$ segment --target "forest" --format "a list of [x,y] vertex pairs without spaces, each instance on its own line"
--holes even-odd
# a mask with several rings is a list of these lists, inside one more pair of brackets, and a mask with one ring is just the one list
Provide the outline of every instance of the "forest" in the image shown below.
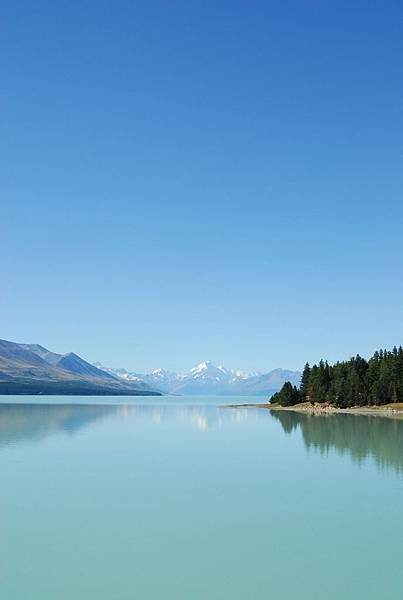
[[286,381],[282,388],[270,398],[270,403],[285,406],[291,406],[304,402],[327,404],[340,408],[348,408],[356,406],[372,406],[403,402],[403,348],[395,346],[392,351],[384,350],[376,351],[371,358],[367,360],[358,355],[348,360],[329,365],[327,361],[321,361],[311,367],[308,363],[304,367],[299,388]]

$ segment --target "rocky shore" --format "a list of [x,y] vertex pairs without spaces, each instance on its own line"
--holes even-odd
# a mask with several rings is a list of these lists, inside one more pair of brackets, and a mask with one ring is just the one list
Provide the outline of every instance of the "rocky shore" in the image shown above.
[[278,411],[289,411],[317,415],[348,414],[382,416],[391,416],[403,418],[403,404],[390,404],[382,406],[359,406],[348,408],[340,408],[325,404],[319,404],[303,403],[292,406],[281,406],[276,404],[264,403],[257,403],[255,404],[233,405],[228,405],[229,408],[260,408]]

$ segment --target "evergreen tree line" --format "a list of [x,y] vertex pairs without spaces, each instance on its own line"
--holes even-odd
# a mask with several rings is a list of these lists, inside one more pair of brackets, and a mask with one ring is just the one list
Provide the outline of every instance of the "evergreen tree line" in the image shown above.
[[322,403],[328,403],[340,408],[347,408],[355,406],[378,405],[403,402],[403,350],[401,345],[400,348],[394,347],[392,351],[382,350],[376,351],[368,361],[358,355],[347,361],[339,362],[332,366],[323,360],[311,367],[308,363],[304,367],[299,388],[286,381],[281,390],[273,395],[270,402],[279,404],[283,406],[291,406],[301,402]]

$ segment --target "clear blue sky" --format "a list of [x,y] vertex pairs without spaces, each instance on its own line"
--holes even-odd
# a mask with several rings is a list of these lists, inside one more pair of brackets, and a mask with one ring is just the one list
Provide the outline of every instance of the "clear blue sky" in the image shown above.
[[232,367],[268,369],[276,367],[301,368],[306,360],[346,358],[358,351],[366,357],[377,348],[403,342],[403,5],[401,1],[174,1],[7,1],[2,2],[0,27],[1,109],[0,161],[1,249],[0,337],[17,341],[37,342],[61,352],[73,350],[88,359],[142,371],[159,366],[182,370],[205,358]]

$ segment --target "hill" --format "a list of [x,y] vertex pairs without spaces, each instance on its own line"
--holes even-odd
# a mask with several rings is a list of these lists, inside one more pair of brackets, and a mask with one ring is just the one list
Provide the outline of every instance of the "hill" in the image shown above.
[[59,394],[82,395],[159,395],[159,392],[149,388],[145,383],[126,381],[111,374],[98,369],[74,353],[69,353],[65,355],[54,353],[37,344],[20,344],[5,340],[0,340],[0,394]]

